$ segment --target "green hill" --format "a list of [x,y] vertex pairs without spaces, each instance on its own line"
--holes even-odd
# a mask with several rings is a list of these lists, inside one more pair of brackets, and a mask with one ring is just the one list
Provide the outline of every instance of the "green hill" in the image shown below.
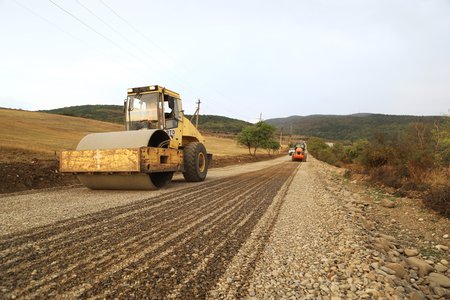
[[[236,134],[240,132],[244,127],[251,124],[247,122],[240,120],[226,117],[222,116],[212,115],[199,115],[199,128],[202,130],[214,133],[227,133]],[[191,119],[192,115],[186,115],[187,119]],[[194,116],[193,121],[195,125],[195,118]]]
[[[344,140],[351,141],[363,138],[370,138],[374,132],[378,131],[388,135],[394,135],[403,130],[412,123],[418,122],[433,123],[441,120],[446,117],[440,116],[408,116],[361,113],[362,114],[344,115],[321,115],[299,116],[292,116],[285,118],[269,119],[265,122],[283,129],[284,134],[290,134],[305,136],[314,136],[332,140]],[[119,105],[82,105],[43,111],[49,113],[61,115],[74,116],[120,124],[124,124],[124,118],[123,107]],[[251,124],[241,120],[221,116],[211,115],[199,115],[199,127],[203,132],[234,134],[239,133],[243,127]],[[189,120],[192,115],[185,115]]]
[[393,115],[373,114],[363,113],[365,114],[341,115],[321,115],[299,116],[291,116],[286,118],[268,119],[266,122],[279,128],[283,128],[283,133],[290,133],[305,136],[314,136],[331,140],[342,140],[353,141],[362,138],[368,139],[373,136],[373,133],[377,131],[387,135],[394,135],[408,127],[411,123],[420,122],[430,123],[432,124],[436,121],[440,121],[446,117],[438,116],[407,116]]
[[117,105],[83,105],[81,106],[76,106],[66,107],[50,110],[44,110],[40,111],[43,112],[61,115],[80,117],[90,119],[114,123],[124,124],[124,117],[123,106]]
[[[121,124],[124,124],[124,117],[123,106],[115,105],[84,105],[78,106],[67,107],[50,110],[43,110],[43,112],[61,115],[73,116],[97,120]],[[199,115],[199,128],[203,131],[217,133],[222,133],[235,134],[240,132],[244,126],[251,124],[244,121],[221,116],[209,115]],[[189,120],[192,115],[186,115]]]

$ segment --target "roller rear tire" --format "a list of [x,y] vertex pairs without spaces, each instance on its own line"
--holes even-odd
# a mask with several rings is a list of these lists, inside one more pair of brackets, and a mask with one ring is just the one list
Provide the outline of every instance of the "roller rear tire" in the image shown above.
[[207,154],[205,146],[201,143],[197,142],[192,142],[185,146],[183,150],[184,160],[184,170],[183,175],[186,181],[191,182],[198,182],[203,181],[206,177],[208,169],[208,163]]

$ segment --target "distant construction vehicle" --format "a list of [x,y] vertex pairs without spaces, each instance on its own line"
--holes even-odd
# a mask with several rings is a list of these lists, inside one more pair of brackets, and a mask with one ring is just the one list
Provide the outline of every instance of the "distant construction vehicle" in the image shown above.
[[306,162],[307,157],[306,148],[306,144],[303,140],[302,142],[297,143],[294,148],[294,150],[291,155],[292,161],[299,161]]
[[124,103],[125,123],[125,131],[89,134],[82,139],[74,151],[62,151],[60,161],[60,172],[76,174],[82,184],[91,189],[133,189],[150,190],[160,188],[171,182],[174,172],[181,171],[186,181],[193,182],[203,181],[206,177],[212,154],[208,154],[204,145],[205,140],[198,130],[183,114],[181,99],[179,94],[163,87],[156,85],[128,89],[128,95]]

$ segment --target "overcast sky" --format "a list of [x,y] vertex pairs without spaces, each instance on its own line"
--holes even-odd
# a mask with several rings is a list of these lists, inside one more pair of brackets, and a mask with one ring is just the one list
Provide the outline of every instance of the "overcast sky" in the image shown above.
[[444,0],[265,0],[189,1],[175,0],[153,1],[82,0],[0,0],[0,107],[20,108],[30,110],[47,109],[86,104],[121,104],[129,87],[158,84],[181,93],[186,113],[194,113],[197,98],[202,100],[201,113],[227,116],[254,122],[262,112],[263,119],[295,115],[371,113],[424,115],[440,115],[450,110],[450,0]]

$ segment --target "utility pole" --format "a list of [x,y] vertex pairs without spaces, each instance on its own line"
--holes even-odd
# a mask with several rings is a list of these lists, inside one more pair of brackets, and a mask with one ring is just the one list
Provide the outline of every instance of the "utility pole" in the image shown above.
[[260,121],[261,123],[262,119],[262,112],[260,112],[259,122]]
[[292,124],[290,124],[290,129],[289,133],[288,146],[291,142],[292,132]]
[[196,101],[197,107],[195,113],[192,115],[190,121],[192,122],[194,117],[196,118],[195,127],[198,128],[198,120],[199,116],[200,104],[201,102],[199,98],[197,102]]
[[281,126],[280,135],[280,141],[279,145],[280,143],[279,154],[281,150],[282,141],[282,137],[283,131],[282,133],[283,128]]
[[199,116],[200,104],[201,102],[199,98],[197,102],[196,118],[196,128],[198,128],[198,120]]

